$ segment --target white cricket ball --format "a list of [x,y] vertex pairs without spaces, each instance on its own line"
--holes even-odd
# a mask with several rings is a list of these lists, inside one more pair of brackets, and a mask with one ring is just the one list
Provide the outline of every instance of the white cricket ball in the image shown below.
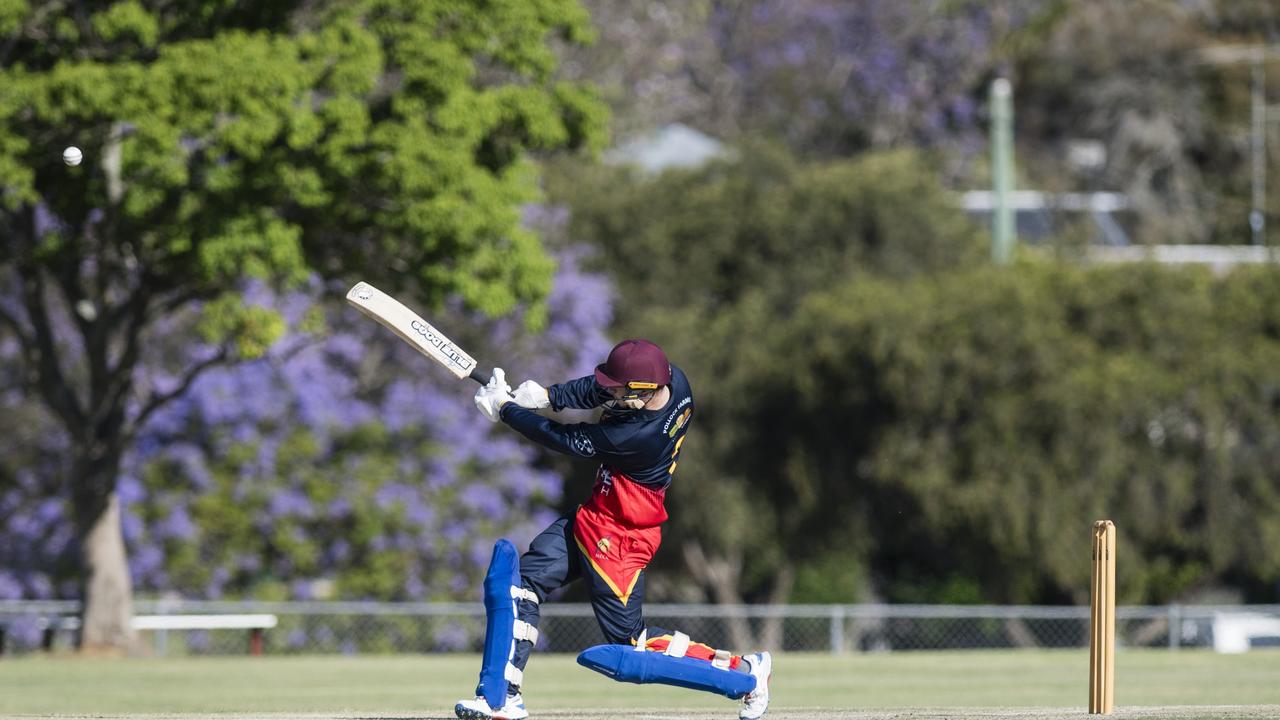
[[78,166],[84,157],[80,149],[74,146],[70,146],[63,151],[62,156],[65,163],[69,166]]

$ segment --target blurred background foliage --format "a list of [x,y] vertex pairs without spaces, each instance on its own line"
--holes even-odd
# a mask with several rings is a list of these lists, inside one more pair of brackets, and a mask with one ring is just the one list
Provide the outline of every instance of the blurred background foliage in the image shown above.
[[[1085,602],[1089,522],[1111,516],[1124,542],[1121,602],[1173,602],[1213,596],[1280,601],[1280,418],[1280,278],[1275,271],[1081,265],[1072,253],[1024,248],[1010,267],[989,267],[986,229],[959,209],[956,192],[989,187],[986,91],[995,76],[1013,81],[1019,188],[1123,192],[1133,205],[1122,221],[1134,242],[1236,244],[1249,240],[1249,66],[1206,63],[1204,47],[1278,42],[1280,15],[1271,2],[1050,0],[779,0],[276,3],[106,3],[87,20],[66,20],[48,3],[0,2],[0,165],[3,230],[0,344],[0,597],[75,597],[83,569],[70,492],[87,445],[56,389],[69,386],[84,406],[115,401],[121,453],[113,476],[136,591],[194,597],[472,599],[494,537],[524,539],[585,496],[592,468],[542,454],[476,415],[467,390],[334,300],[356,278],[386,284],[514,378],[552,382],[587,373],[617,338],[655,339],[690,376],[700,405],[670,498],[672,519],[649,586],[650,599],[731,602]],[[725,144],[707,164],[654,172],[596,153],[679,122]],[[1102,144],[1105,163],[1081,168],[1067,150],[1080,139]],[[67,143],[85,147],[85,165],[67,169],[57,156]],[[1045,246],[1066,248],[1080,239],[1062,228]],[[112,396],[95,382],[123,372]],[[1272,61],[1265,90],[1280,91]]]

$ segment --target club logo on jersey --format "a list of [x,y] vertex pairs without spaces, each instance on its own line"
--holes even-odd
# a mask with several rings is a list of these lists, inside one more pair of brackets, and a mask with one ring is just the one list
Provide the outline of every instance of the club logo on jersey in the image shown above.
[[589,437],[581,432],[575,432],[571,434],[570,441],[574,450],[579,454],[583,456],[591,456],[595,454],[595,448]]
[[[668,416],[663,426],[662,431],[672,437],[676,434],[682,425],[688,421],[692,408],[686,408],[691,402],[693,398],[685,396],[677,406]],[[681,409],[685,410],[681,414]],[[672,428],[673,423],[676,425]]]
[[673,438],[688,421],[691,415],[692,409],[690,408],[686,408],[675,421],[667,434]]
[[611,536],[604,536],[596,544],[597,549],[596,558],[602,558],[606,557],[611,547]]

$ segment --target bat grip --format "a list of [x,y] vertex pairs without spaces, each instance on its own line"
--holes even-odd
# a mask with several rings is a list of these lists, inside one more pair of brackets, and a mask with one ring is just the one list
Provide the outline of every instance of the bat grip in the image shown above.
[[487,385],[489,378],[489,376],[482,373],[478,365],[477,367],[473,369],[469,375],[470,378],[481,385]]

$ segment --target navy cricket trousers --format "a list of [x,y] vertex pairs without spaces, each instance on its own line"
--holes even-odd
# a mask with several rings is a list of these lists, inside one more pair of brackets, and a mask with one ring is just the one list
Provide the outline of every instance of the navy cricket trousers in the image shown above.
[[[640,573],[625,605],[582,554],[573,535],[573,515],[568,515],[558,519],[537,536],[520,559],[520,574],[523,587],[534,592],[542,602],[550,593],[581,578],[587,582],[591,605],[606,642],[613,644],[631,644],[644,628],[642,613],[644,586],[644,571]],[[537,627],[540,619],[539,605],[521,599],[518,603],[518,618]],[[530,641],[517,642],[513,664],[523,671],[533,647]],[[666,632],[650,627],[650,635]]]

